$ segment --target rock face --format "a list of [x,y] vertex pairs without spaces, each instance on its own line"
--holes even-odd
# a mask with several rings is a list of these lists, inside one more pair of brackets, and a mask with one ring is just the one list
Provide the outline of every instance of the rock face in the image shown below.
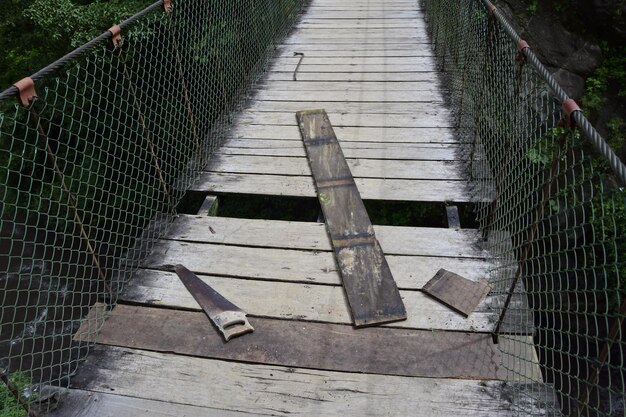
[[602,53],[599,46],[567,30],[562,24],[555,20],[551,13],[543,6],[544,2],[538,2],[538,7],[535,13],[529,14],[528,9],[529,1],[510,0],[499,4],[500,9],[514,25],[522,38],[528,42],[543,63],[553,74],[571,98],[579,101],[584,91],[584,81],[602,61]]
[[619,42],[626,43],[626,2],[622,1],[608,0],[576,0],[571,3],[577,11],[582,20],[597,33],[606,39],[612,38]]

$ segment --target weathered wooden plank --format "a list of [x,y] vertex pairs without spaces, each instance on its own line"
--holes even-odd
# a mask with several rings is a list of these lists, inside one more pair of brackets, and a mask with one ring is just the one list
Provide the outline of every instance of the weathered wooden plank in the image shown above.
[[105,393],[114,392],[119,395],[235,411],[245,412],[255,415],[264,414],[302,416],[353,416],[414,415],[417,409],[421,415],[436,417],[467,415],[467,410],[480,410],[482,415],[497,416],[512,416],[515,405],[511,403],[513,397],[504,382],[433,378],[415,378],[396,376],[357,374],[266,365],[262,366],[105,346],[96,346],[73,380],[74,385],[86,390]]
[[410,19],[388,22],[382,21],[374,22],[368,21],[364,22],[360,20],[328,21],[323,19],[317,20],[312,19],[300,22],[296,27],[296,29],[329,29],[331,30],[335,28],[344,29],[365,29],[369,28],[374,29],[419,29],[426,28],[424,24],[415,19]]
[[409,104],[401,102],[336,102],[314,101],[276,101],[252,100],[246,105],[246,110],[257,112],[295,112],[303,108],[316,106],[325,108],[330,114],[405,114],[414,116],[418,114],[422,115],[426,114],[437,117],[452,117],[451,113],[445,107],[429,103],[417,102]]
[[[251,316],[281,319],[296,319],[349,325],[353,322],[343,288],[337,286],[254,280],[229,277],[209,276],[199,274],[200,278]],[[492,332],[496,318],[489,306],[489,299],[479,306],[473,314],[466,318],[435,301],[420,291],[402,290],[400,293],[407,311],[407,320],[384,324],[383,326],[402,328],[486,332]],[[129,302],[172,308],[189,309],[200,311],[200,307],[174,273],[154,270],[140,270],[119,299]],[[182,259],[184,264],[191,269],[196,269],[194,265]]]
[[497,345],[493,343],[490,335],[482,333],[438,332],[389,328],[369,328],[356,330],[352,326],[259,318],[252,319],[256,331],[243,338],[234,339],[225,345],[203,313],[136,306],[118,305],[112,312],[97,341],[101,344],[163,352],[171,352],[199,357],[232,360],[244,362],[338,371],[392,375],[476,379],[506,379],[506,371],[499,366],[503,359]]
[[[342,141],[342,148],[347,158],[404,160],[460,161],[468,160],[468,153],[454,145],[409,144],[349,142]],[[244,139],[227,139],[215,154],[234,155],[283,156],[305,157],[305,151],[303,145],[297,141],[287,140]]]
[[[462,180],[466,178],[464,164],[451,161],[424,161],[402,160],[348,159],[347,163],[355,178],[382,178],[452,180]],[[311,175],[311,171],[305,158],[289,157],[280,157],[248,155],[233,155],[215,154],[211,159],[205,170],[211,172],[286,175]]]
[[386,259],[377,239],[365,207],[355,183],[349,166],[344,156],[325,110],[300,111],[296,115],[307,153],[308,160],[332,245],[342,278],[342,283],[350,308],[355,326],[360,327],[407,319],[406,310]]
[[398,44],[394,45],[376,44],[356,43],[352,45],[340,44],[326,44],[328,45],[314,44],[305,45],[303,44],[296,45],[282,44],[277,46],[277,51],[282,52],[287,51],[292,53],[301,50],[305,52],[311,50],[326,51],[338,51],[345,50],[349,53],[352,51],[395,51],[399,50],[412,51],[419,51],[432,50],[432,44],[425,43],[413,44]]
[[397,29],[387,28],[383,30],[367,29],[366,30],[354,29],[309,30],[303,29],[296,30],[294,34],[289,38],[288,42],[293,43],[306,43],[311,40],[322,40],[326,39],[355,41],[360,40],[367,42],[391,42],[397,39],[404,41],[408,39],[414,40],[417,43],[429,39],[425,28],[416,28],[407,30],[403,29]]
[[444,269],[440,269],[435,276],[424,285],[423,291],[458,312],[468,317],[489,293],[490,289],[489,285],[484,281],[475,281],[469,280],[459,275]]
[[[270,89],[278,91],[288,91],[292,90],[303,91],[318,91],[322,90],[331,91],[427,91],[440,91],[440,88],[432,83],[415,81],[409,82],[369,82],[341,81],[330,82],[320,81],[290,81],[270,81],[259,84],[259,88]],[[448,110],[442,107],[439,111],[443,111],[448,112]],[[431,108],[430,110],[436,110]]]
[[[173,223],[167,235],[167,240],[180,240],[207,243],[321,251],[332,251],[331,244],[323,224],[311,222],[299,222],[272,220],[230,218],[181,214]],[[486,258],[489,254],[481,248],[481,235],[477,229],[457,229],[374,225],[373,228],[386,255],[436,256],[440,257]]]
[[[307,64],[304,59],[302,64],[298,69],[298,74],[310,72],[337,73],[349,72],[356,73],[371,73],[384,72],[388,73],[399,72],[430,72],[435,71],[436,67],[432,63],[390,65],[380,64],[339,64],[333,65]],[[268,71],[275,72],[289,72],[293,74],[298,62],[276,62],[269,67]]]
[[[368,178],[357,178],[355,181],[364,199],[396,201],[455,202],[475,202],[486,198],[481,194],[469,194],[464,181],[413,180]],[[220,173],[204,172],[195,183],[190,190],[213,193],[231,193],[261,195],[272,195],[302,197],[317,197],[311,176],[291,176],[248,174]]]
[[[246,247],[227,245],[210,245],[190,242],[170,241],[160,241],[155,246],[154,250],[145,263],[145,267],[171,270],[178,263],[192,264],[194,272],[248,278],[339,285],[341,281],[332,253],[324,251],[316,252],[308,250],[289,250],[276,248]],[[388,261],[400,288],[407,289],[419,289],[441,268],[452,268],[456,271],[465,273],[473,279],[485,279],[488,264],[478,259],[418,256],[402,256],[388,255]]]
[[[141,417],[203,416],[238,417],[250,417],[249,413],[189,405],[157,400],[151,400],[114,394],[110,392],[96,392],[77,389],[71,389],[63,399],[58,409],[45,415],[49,417]],[[270,414],[254,413],[260,415],[272,415]]]
[[[454,129],[450,128],[394,128],[372,127],[336,127],[335,132],[339,141],[372,142],[420,143],[434,143],[457,144],[459,143],[454,134]],[[297,126],[257,125],[241,124],[233,127],[228,134],[228,138],[246,138],[291,140],[302,141],[299,137],[299,131]]]
[[419,57],[431,61],[435,56],[428,44],[421,44],[423,48],[409,49],[396,49],[370,50],[344,50],[326,49],[318,48],[317,44],[309,47],[305,45],[300,45],[290,48],[282,46],[281,51],[277,56],[282,57],[292,57],[294,52],[304,52],[305,56],[314,57],[340,57],[344,56],[350,58],[373,57],[371,58],[400,57]]
[[[381,72],[373,73],[367,72],[363,73],[353,72],[318,72],[320,73],[310,72],[298,73],[297,79],[301,81],[316,81],[320,80],[325,81],[385,81],[389,82],[402,81],[432,81],[434,82],[438,80],[438,76],[436,72],[397,72],[393,73]],[[289,80],[293,81],[293,73],[285,72],[270,72],[266,74],[265,79],[272,80]]]
[[[399,91],[331,91],[322,90],[309,97],[309,101],[313,98],[319,101],[365,102],[379,102],[384,103],[388,102],[425,103],[430,103],[441,106],[443,102],[443,96],[440,92],[430,91],[411,91],[407,92]],[[255,94],[255,99],[260,100],[289,101],[297,101],[302,100],[304,93],[297,91],[260,90]],[[439,125],[435,122],[433,125],[428,117],[425,124],[417,127],[435,127]],[[302,74],[299,70],[298,74]]]
[[[333,120],[337,119],[337,127],[369,127],[414,128],[431,128],[435,127],[448,128],[454,127],[454,124],[450,117],[449,113],[437,111],[428,111],[423,114],[392,114],[332,113],[328,115],[333,118]],[[240,125],[249,124],[290,126],[295,125],[295,121],[293,117],[293,113],[283,112],[262,112],[244,111],[236,119]],[[335,92],[329,91],[328,94],[306,92],[303,94],[313,95],[322,99],[328,98],[332,100],[334,97],[332,93],[345,94],[342,92]],[[277,92],[275,98],[279,97],[278,93],[289,94],[294,94],[298,93],[297,91],[287,92]],[[267,99],[267,94],[260,94],[258,99]],[[356,98],[369,94],[368,92],[360,92]],[[373,92],[372,94],[386,95],[386,92]]]

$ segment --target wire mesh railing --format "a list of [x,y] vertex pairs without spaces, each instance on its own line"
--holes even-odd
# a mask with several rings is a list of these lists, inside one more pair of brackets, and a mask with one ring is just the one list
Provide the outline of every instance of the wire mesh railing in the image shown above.
[[[520,38],[498,9],[487,0],[421,0],[442,75],[451,92],[449,99],[454,112],[460,141],[464,142],[471,157],[468,165],[472,191],[482,203],[476,209],[485,244],[491,255],[490,281],[500,303],[496,306],[495,340],[500,343],[519,342],[536,351],[536,359],[531,361],[514,352],[504,360],[517,415],[623,416],[625,411],[625,366],[624,317],[626,313],[626,198],[623,187],[626,182],[626,169],[573,102],[558,85],[525,42]],[[529,369],[539,367],[541,375],[531,379]]]
[[2,297],[0,313],[0,416],[36,415],[54,402],[54,387],[66,387],[98,330],[101,320],[97,306],[109,308],[115,304],[119,291],[175,215],[178,202],[225,133],[231,112],[236,110],[266,65],[277,42],[289,31],[306,0],[160,0],[87,44],[0,94],[0,285]]

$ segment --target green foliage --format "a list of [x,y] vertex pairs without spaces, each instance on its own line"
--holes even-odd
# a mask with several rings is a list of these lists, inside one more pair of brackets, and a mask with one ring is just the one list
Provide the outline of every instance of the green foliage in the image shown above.
[[612,47],[605,43],[603,47],[604,60],[591,76],[587,78],[585,93],[583,97],[583,104],[585,109],[593,113],[601,110],[606,101],[607,94],[611,92],[617,92],[617,96],[621,98],[626,98],[626,47]]
[[106,30],[110,27],[140,10],[153,1],[147,0],[4,0],[0,13],[0,36],[3,40],[4,54],[0,54],[0,89],[4,89],[14,82],[33,73]]
[[[13,396],[4,383],[0,382],[0,417],[24,417],[26,414],[24,408],[19,403],[15,397]],[[29,377],[24,373],[20,372],[16,372],[9,377],[9,381],[17,390],[20,394],[25,396],[31,382]],[[36,394],[31,393],[27,400],[32,400]]]
[[528,4],[527,11],[532,15],[533,15],[537,12],[538,4],[538,0],[532,0],[529,5]]

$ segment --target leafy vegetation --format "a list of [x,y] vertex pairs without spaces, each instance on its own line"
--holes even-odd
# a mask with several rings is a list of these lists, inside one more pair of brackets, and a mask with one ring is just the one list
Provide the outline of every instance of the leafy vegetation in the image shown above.
[[0,54],[0,91],[23,77],[31,74],[101,33],[113,25],[137,12],[153,1],[150,0],[3,0],[0,10],[0,37],[3,41],[4,54]]
[[[24,417],[26,413],[22,406],[9,390],[3,382],[0,382],[0,417]],[[20,395],[24,395],[28,389],[31,382],[27,374],[20,372],[16,372],[9,377],[10,382]],[[29,400],[33,400],[35,395],[34,393],[29,396]]]

